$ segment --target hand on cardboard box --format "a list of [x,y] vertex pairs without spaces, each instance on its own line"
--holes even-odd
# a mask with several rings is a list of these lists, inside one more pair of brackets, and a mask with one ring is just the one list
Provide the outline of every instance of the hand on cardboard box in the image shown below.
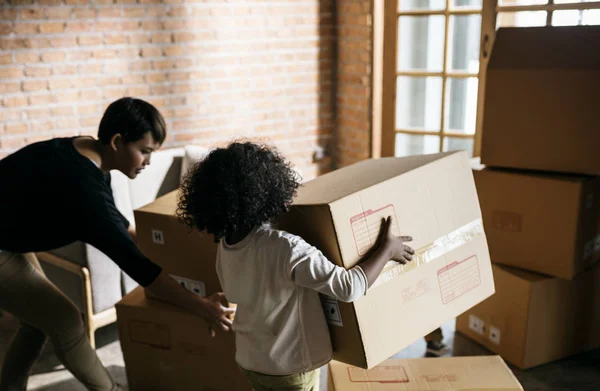
[[225,300],[225,296],[223,292],[218,292],[201,299],[203,302],[203,306],[206,314],[205,319],[209,325],[209,330],[213,338],[216,334],[216,330],[229,331],[232,325],[232,318],[235,312],[235,308],[229,308],[223,305],[223,301]]
[[412,237],[408,236],[402,236],[398,237],[393,234],[391,230],[391,226],[392,220],[390,215],[386,219],[382,219],[382,227],[377,240],[372,248],[368,252],[365,260],[359,264],[367,277],[368,287],[372,285],[378,277],[385,265],[390,259],[398,262],[404,264],[412,260],[412,255],[416,252],[411,247],[404,244],[406,242],[412,241]]

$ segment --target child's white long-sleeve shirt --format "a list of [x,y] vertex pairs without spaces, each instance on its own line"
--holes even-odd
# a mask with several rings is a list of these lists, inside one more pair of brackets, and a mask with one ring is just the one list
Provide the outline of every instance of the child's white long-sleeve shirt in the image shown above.
[[345,302],[351,302],[364,295],[368,286],[366,275],[359,266],[347,270],[332,263],[318,250],[299,237],[283,231],[277,230],[267,225],[255,229],[242,240],[234,245],[228,245],[223,238],[218,247],[216,268],[224,293],[228,300],[238,305],[232,329],[236,332],[236,359],[241,368],[267,374],[282,375],[311,371],[327,363],[332,357],[330,337],[318,294],[318,292]]

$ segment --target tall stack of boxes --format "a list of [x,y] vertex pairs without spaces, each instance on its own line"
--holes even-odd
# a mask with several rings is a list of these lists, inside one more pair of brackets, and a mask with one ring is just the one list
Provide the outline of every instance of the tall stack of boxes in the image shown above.
[[600,125],[598,118],[600,75],[600,26],[583,27],[556,27],[499,29],[487,71],[481,161],[482,165],[473,169],[494,271],[496,295],[458,317],[456,329],[520,368],[529,368],[600,346],[600,242]]
[[[383,218],[393,216],[392,233],[413,236],[412,246],[417,250],[414,261],[406,265],[390,262],[365,296],[352,303],[342,303],[327,297],[321,298],[330,328],[335,358],[348,368],[373,368],[416,340],[492,295],[494,291],[492,268],[470,163],[464,151],[443,154],[364,161],[320,177],[303,185],[290,211],[277,222],[279,228],[298,235],[317,247],[334,263],[349,269],[360,261],[377,239]],[[131,390],[174,389],[249,390],[249,386],[235,362],[234,333],[224,333],[211,340],[204,321],[157,300],[139,288],[117,304],[121,343]],[[138,245],[142,252],[191,291],[204,296],[221,290],[215,268],[216,245],[211,235],[203,235],[182,224],[176,217],[177,192],[172,192],[135,211]],[[449,364],[466,384],[474,380],[469,373],[456,369],[456,364]],[[505,371],[500,363],[494,362],[491,371]],[[434,383],[438,375],[423,367]],[[457,366],[471,366],[477,359]],[[410,375],[410,382],[418,381]]]

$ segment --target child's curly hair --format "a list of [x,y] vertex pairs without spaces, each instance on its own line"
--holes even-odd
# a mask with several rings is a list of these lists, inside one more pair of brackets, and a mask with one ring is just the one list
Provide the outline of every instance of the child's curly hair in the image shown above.
[[196,164],[187,174],[183,182],[178,204],[177,215],[181,221],[190,226],[214,235],[216,241],[238,230],[251,229],[276,217],[287,212],[299,185],[299,177],[288,162],[273,148],[251,142],[233,142],[228,147],[216,149],[210,152],[206,158]]

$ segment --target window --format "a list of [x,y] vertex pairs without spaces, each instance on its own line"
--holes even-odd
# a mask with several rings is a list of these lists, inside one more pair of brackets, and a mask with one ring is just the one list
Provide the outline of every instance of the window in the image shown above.
[[[551,0],[398,0],[383,3],[381,48],[378,47],[376,29],[374,47],[375,58],[381,53],[381,89],[377,89],[377,72],[375,72],[374,97],[374,129],[381,128],[381,138],[378,144],[380,156],[401,156],[463,149],[478,157],[483,104],[484,91],[485,69],[497,27],[519,27],[600,24],[600,1]],[[378,123],[376,116],[379,109],[381,117]],[[376,5],[375,24],[378,21]],[[381,100],[377,100],[376,94],[381,94]]]

